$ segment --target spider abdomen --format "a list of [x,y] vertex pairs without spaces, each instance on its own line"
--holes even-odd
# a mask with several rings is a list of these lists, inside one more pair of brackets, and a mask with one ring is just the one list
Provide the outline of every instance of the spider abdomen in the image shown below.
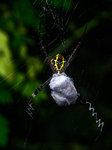
[[59,106],[74,104],[76,101],[78,97],[78,94],[76,89],[73,83],[69,77],[66,77],[68,76],[64,73],[60,73],[62,74],[53,74],[53,76],[49,84],[50,87],[52,91],[51,90],[51,95],[55,101]]

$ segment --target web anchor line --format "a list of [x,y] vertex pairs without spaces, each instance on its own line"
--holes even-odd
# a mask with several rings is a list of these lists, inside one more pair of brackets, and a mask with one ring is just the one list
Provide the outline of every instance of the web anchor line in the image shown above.
[[101,119],[98,120],[97,117],[97,112],[95,112],[95,108],[93,107],[91,107],[91,103],[90,103],[86,101],[86,104],[89,104],[89,111],[92,111],[92,116],[95,116],[96,114],[96,123],[98,123],[98,127],[101,127],[100,131],[102,132],[104,124],[104,122],[101,122]]
[[26,114],[27,112],[29,116],[34,120],[32,110],[33,112],[34,108],[32,106],[33,103],[28,103],[28,107],[29,106],[26,111]]

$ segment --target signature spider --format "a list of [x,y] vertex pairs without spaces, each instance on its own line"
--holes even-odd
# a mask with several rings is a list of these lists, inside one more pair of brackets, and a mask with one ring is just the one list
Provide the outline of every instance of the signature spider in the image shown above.
[[72,80],[65,74],[65,71],[70,64],[74,58],[75,53],[80,45],[84,35],[87,27],[86,27],[84,32],[80,40],[76,46],[76,47],[73,51],[69,57],[68,61],[66,62],[61,54],[58,54],[50,60],[49,56],[48,55],[44,46],[43,45],[40,35],[40,28],[39,31],[39,37],[40,43],[42,47],[43,52],[47,62],[53,72],[54,73],[52,77],[51,77],[46,81],[39,87],[35,90],[35,91],[27,100],[28,103],[30,103],[37,94],[48,84],[49,84],[51,90],[51,95],[55,101],[59,106],[66,105],[74,104],[75,103],[77,99],[80,95],[77,91]]
[[71,54],[68,59],[68,61],[65,61],[64,57],[60,54],[58,54],[50,60],[49,56],[48,55],[44,46],[43,45],[40,35],[40,28],[39,31],[39,37],[40,43],[42,47],[43,52],[47,62],[53,72],[53,76],[51,77],[46,81],[39,87],[38,87],[32,95],[28,98],[26,102],[28,103],[30,108],[26,108],[28,109],[27,114],[28,112],[31,117],[31,113],[32,114],[30,109],[34,110],[31,105],[31,102],[36,95],[47,85],[49,84],[51,91],[51,95],[55,101],[59,106],[64,106],[68,105],[73,104],[78,100],[83,104],[89,104],[89,111],[93,110],[92,111],[92,116],[96,115],[96,123],[98,123],[98,127],[102,126],[100,131],[102,131],[104,123],[103,121],[101,124],[101,119],[97,120],[97,113],[93,107],[91,107],[91,103],[86,100],[86,98],[82,97],[77,91],[72,80],[65,74],[65,71],[70,64],[73,60],[76,52],[78,48],[82,41],[84,35],[86,31],[87,27],[86,27],[84,32],[80,40],[77,44],[76,47]]

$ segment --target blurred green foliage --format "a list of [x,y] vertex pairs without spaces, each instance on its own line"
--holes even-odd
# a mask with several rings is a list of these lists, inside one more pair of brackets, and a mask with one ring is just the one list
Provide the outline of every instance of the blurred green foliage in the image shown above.
[[8,134],[9,134],[10,129],[9,128],[9,122],[4,116],[0,115],[0,144],[3,148],[4,147],[8,144],[9,138]]
[[[92,2],[84,1],[80,2],[75,11],[75,7],[79,1],[67,0],[63,1],[57,0],[52,1],[48,0],[38,0],[34,1],[30,0],[19,0],[13,1],[4,1],[0,2],[0,149],[22,149],[31,150],[44,149],[61,150],[63,149],[68,150],[109,149],[111,146],[111,137],[112,131],[110,130],[112,117],[111,105],[111,91],[112,75],[111,71],[112,67],[111,36],[112,15],[111,6],[111,0],[107,2],[106,0],[97,2],[97,1]],[[33,101],[34,109],[34,121],[30,121],[30,116],[25,112],[27,108],[25,101],[35,90],[38,87],[52,75],[48,66],[45,62],[39,42],[39,25],[41,19],[42,25],[42,33],[46,32],[48,35],[52,34],[50,23],[55,21],[49,17],[49,13],[43,13],[47,23],[45,23],[41,16],[41,10],[45,5],[48,10],[47,3],[52,9],[50,14],[55,12],[56,15],[64,9],[65,14],[70,14],[66,18],[70,18],[65,31],[69,30],[69,34],[66,39],[64,45],[57,43],[53,46],[54,50],[50,51],[51,47],[49,47],[50,56],[53,56],[58,53],[63,53],[66,59],[75,46],[83,33],[86,26],[87,26],[87,31],[79,50],[77,53],[76,58],[67,73],[72,76],[79,91],[85,96],[94,102],[98,101],[99,104],[96,110],[99,112],[100,116],[106,123],[104,130],[97,142],[93,142],[99,133],[99,129],[96,124],[94,119],[88,111],[84,107],[77,104],[73,106],[63,107],[58,107],[50,96],[50,92],[48,88],[43,89]],[[46,45],[53,41],[52,39],[44,37],[46,36],[41,34],[43,40],[48,42]],[[48,33],[44,30],[44,26],[48,29]],[[54,33],[58,36],[57,29]],[[76,59],[78,54],[78,60]],[[60,18],[61,14],[59,14]],[[46,27],[48,23],[48,27]]]

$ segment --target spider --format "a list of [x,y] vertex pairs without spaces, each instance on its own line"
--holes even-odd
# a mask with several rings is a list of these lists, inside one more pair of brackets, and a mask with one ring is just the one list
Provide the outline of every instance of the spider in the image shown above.
[[[34,110],[31,105],[31,102],[36,95],[46,86],[49,84],[51,91],[51,95],[55,101],[59,106],[65,106],[73,104],[78,100],[83,104],[89,104],[89,111],[93,110],[92,111],[92,116],[96,115],[96,123],[98,123],[98,127],[100,127],[102,124],[101,131],[102,131],[104,123],[103,121],[101,124],[101,119],[97,120],[97,113],[93,107],[91,107],[91,103],[87,101],[87,99],[81,96],[77,91],[71,78],[66,75],[65,72],[65,71],[73,60],[76,52],[78,48],[82,41],[84,35],[86,31],[87,27],[86,27],[82,36],[79,42],[77,43],[76,47],[71,54],[68,59],[68,61],[65,61],[64,57],[60,54],[58,54],[50,60],[49,56],[48,55],[44,46],[43,45],[40,35],[40,27],[39,30],[39,37],[40,43],[42,47],[43,52],[47,62],[53,72],[53,76],[51,77],[46,81],[39,87],[38,87],[32,95],[28,98],[26,102],[28,103],[30,108],[26,108],[30,111],[29,113],[31,117],[31,113],[32,114],[30,109]],[[28,111],[27,112],[28,114]]]

